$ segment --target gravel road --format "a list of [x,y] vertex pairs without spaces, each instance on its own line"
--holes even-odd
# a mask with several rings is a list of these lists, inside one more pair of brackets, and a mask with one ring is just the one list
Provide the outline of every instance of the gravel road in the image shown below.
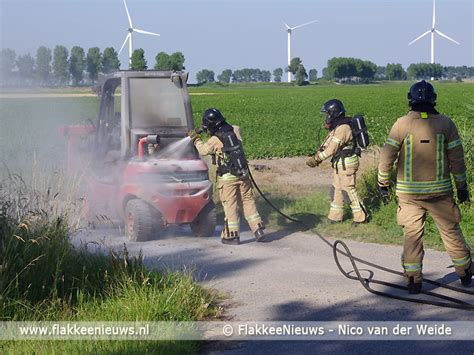
[[[194,270],[196,277],[204,286],[216,289],[227,296],[224,305],[227,311],[227,318],[237,321],[441,321],[455,320],[474,321],[473,312],[409,303],[377,296],[366,292],[361,285],[344,277],[335,266],[331,249],[316,236],[306,232],[276,231],[267,233],[266,242],[257,244],[249,231],[242,233],[242,244],[238,246],[221,245],[217,231],[214,237],[203,239],[194,238],[187,226],[171,229],[167,235],[157,240],[141,243],[130,242],[115,229],[103,229],[83,232],[74,237],[74,243],[97,242],[109,248],[121,249],[125,243],[131,255],[138,254],[141,249],[145,261],[150,267]],[[229,352],[234,353],[318,353],[333,352],[366,353],[439,353],[451,353],[474,354],[474,341],[447,342],[420,341],[414,342],[358,342],[354,341],[334,342],[277,342],[233,342],[209,343],[204,348],[205,353]],[[400,268],[400,247],[347,241],[353,255],[396,269]],[[453,285],[459,284],[446,253],[427,250],[424,262],[425,278],[440,279]],[[375,278],[393,282],[401,282],[401,277],[375,270]],[[472,301],[473,296],[458,294],[459,298]],[[384,286],[373,286],[384,291]],[[437,288],[434,292],[444,292]]]

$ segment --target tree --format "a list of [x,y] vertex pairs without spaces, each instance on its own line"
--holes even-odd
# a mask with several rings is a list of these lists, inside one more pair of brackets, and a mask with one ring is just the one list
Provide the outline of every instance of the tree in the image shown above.
[[154,68],[156,70],[160,70],[164,71],[171,70],[172,65],[171,64],[171,59],[169,55],[164,52],[160,52],[156,55],[155,60],[156,62]]
[[232,75],[232,70],[230,69],[225,69],[227,70],[223,70],[223,72],[217,76],[217,80],[221,83],[230,83],[230,82]]
[[260,80],[260,81],[265,82],[270,82],[271,80],[271,75],[270,71],[265,70],[261,71]]
[[376,64],[373,63],[369,61],[363,61],[359,59],[354,59],[354,60],[356,67],[356,76],[365,81],[369,81],[374,79],[377,68]]
[[1,80],[4,84],[7,80],[11,80],[13,73],[14,67],[15,69],[16,54],[14,50],[9,48],[7,48],[0,51],[0,72]]
[[275,83],[276,82],[281,82],[281,80],[283,73],[283,69],[279,68],[277,68],[273,70],[273,75]]
[[102,57],[102,71],[105,75],[106,74],[113,72],[118,71],[120,67],[120,62],[118,58],[118,54],[113,47],[109,47],[104,50]]
[[419,63],[417,64],[411,64],[407,69],[407,76],[411,79],[428,79],[432,77],[435,78],[440,78],[443,74],[443,67],[439,64],[435,64]]
[[69,62],[69,70],[74,82],[74,85],[78,85],[82,81],[84,73],[85,65],[86,65],[85,58],[85,54],[83,48],[78,46],[74,46],[71,51]]
[[287,68],[287,70],[286,71],[291,73],[294,75],[296,75],[296,73],[299,68],[299,66],[302,62],[300,58],[298,57],[294,57],[296,58],[291,59],[290,64]]
[[87,70],[90,79],[93,83],[97,81],[98,77],[98,73],[100,72],[101,68],[101,64],[102,60],[100,50],[98,47],[91,47],[93,48],[89,48],[86,59]]
[[24,84],[29,85],[33,82],[34,78],[34,66],[35,62],[33,57],[28,53],[28,54],[22,56],[18,56],[16,63],[18,70],[20,78]]
[[61,45],[57,45],[54,49],[53,54],[53,65],[52,63],[53,74],[57,82],[61,85],[68,84],[70,76],[69,72],[68,63],[68,51],[65,47]]
[[386,67],[385,73],[388,80],[405,80],[406,78],[406,73],[401,64],[392,64],[388,63]]
[[171,69],[174,71],[181,71],[185,69],[184,64],[185,58],[182,52],[176,52],[171,54],[170,59]]
[[317,81],[317,70],[315,69],[310,69],[309,72],[309,81],[312,82]]
[[328,60],[328,66],[323,71],[325,78],[329,79],[346,80],[353,80],[353,79],[366,81],[373,80],[374,77],[377,70],[377,66],[373,63],[369,61],[364,61],[360,59],[354,58],[335,57]]
[[205,69],[203,69],[196,74],[196,79],[199,85],[206,83],[212,82],[216,81],[214,79],[214,72],[211,70]]
[[324,67],[322,71],[322,75],[324,79],[329,80],[334,79],[330,70],[328,67]]
[[145,58],[144,51],[142,48],[140,48],[133,51],[131,61],[131,65],[130,70],[141,71],[146,70],[147,68],[147,62]]
[[42,46],[38,48],[36,56],[36,74],[39,81],[40,85],[45,85],[49,84],[51,71],[51,62],[52,58],[51,49],[44,47],[46,46]]
[[377,66],[376,72],[375,74],[375,78],[379,80],[385,80],[387,78],[386,71],[386,67],[382,66]]
[[300,63],[297,68],[295,76],[296,84],[299,86],[301,86],[305,84],[306,83],[306,79],[308,76],[306,70],[303,65],[304,64]]

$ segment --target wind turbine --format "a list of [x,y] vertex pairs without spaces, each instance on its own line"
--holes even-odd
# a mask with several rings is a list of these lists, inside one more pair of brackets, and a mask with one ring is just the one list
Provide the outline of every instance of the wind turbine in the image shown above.
[[159,34],[150,32],[138,29],[133,27],[132,21],[129,12],[127,5],[125,0],[123,0],[129,23],[128,33],[118,53],[120,56],[120,54],[124,47],[127,41],[129,42],[129,68],[131,65],[131,61],[133,49],[132,46],[132,42],[133,32],[150,35],[159,36],[161,35]]
[[[319,20],[315,20],[305,23],[292,27],[291,27],[287,24],[284,21],[283,24],[285,25],[287,33],[288,33],[288,66],[290,65],[291,61],[291,35],[293,30],[297,29],[302,27],[313,23],[318,21]],[[291,82],[291,74],[292,73],[288,72],[288,82]]]
[[409,43],[408,45],[410,45],[414,43],[423,37],[431,33],[431,64],[434,64],[435,59],[434,52],[434,34],[436,33],[440,36],[445,38],[453,42],[458,45],[461,44],[435,28],[435,0],[433,0],[433,10],[432,25],[431,29],[427,31]]

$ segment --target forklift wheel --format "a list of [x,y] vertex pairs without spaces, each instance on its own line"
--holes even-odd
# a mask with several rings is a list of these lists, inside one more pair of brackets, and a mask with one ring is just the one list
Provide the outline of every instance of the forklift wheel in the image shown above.
[[212,201],[204,207],[193,222],[190,225],[192,231],[195,236],[200,237],[211,237],[215,231],[216,223],[216,212],[215,205]]
[[134,199],[127,202],[125,210],[125,231],[128,238],[133,241],[140,242],[146,241],[152,238],[153,232],[153,227],[154,221],[151,207],[143,201],[138,199]]

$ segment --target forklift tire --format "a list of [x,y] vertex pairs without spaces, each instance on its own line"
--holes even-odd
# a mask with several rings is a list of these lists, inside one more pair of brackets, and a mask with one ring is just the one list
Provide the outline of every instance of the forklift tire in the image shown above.
[[151,239],[153,235],[153,229],[154,221],[151,207],[146,203],[139,199],[133,199],[127,202],[125,210],[125,232],[128,238],[132,241],[141,242],[146,241]]
[[214,233],[216,225],[216,212],[215,205],[212,201],[206,205],[200,212],[194,221],[190,225],[192,231],[195,236],[200,237],[211,237]]

